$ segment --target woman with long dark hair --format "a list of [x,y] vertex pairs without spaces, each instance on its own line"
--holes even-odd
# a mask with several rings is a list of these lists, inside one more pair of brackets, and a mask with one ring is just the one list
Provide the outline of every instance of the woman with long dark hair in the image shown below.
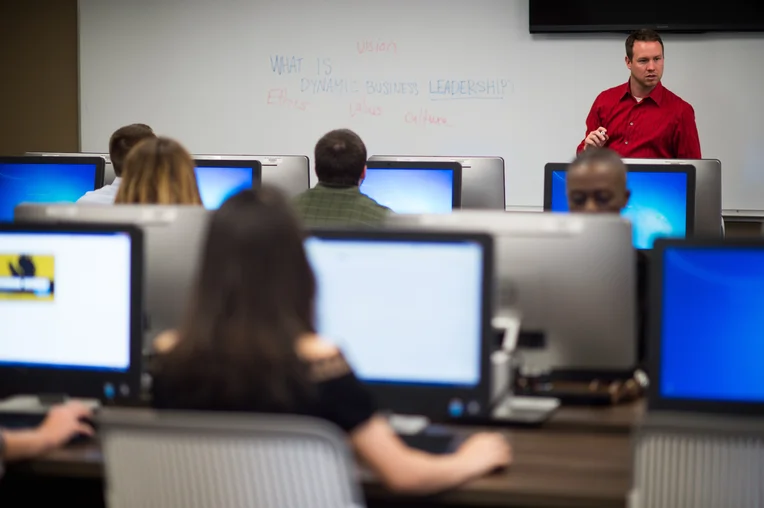
[[198,410],[241,411],[304,414],[329,420],[347,432],[356,452],[370,465],[390,488],[400,491],[428,493],[449,488],[508,464],[512,455],[507,441],[499,434],[475,434],[452,455],[432,455],[409,448],[398,438],[385,419],[377,415],[373,400],[336,347],[317,337],[314,322],[315,279],[303,246],[304,235],[298,219],[280,192],[264,187],[237,194],[224,203],[211,219],[198,275],[184,322],[179,331],[166,334],[157,340],[160,351],[154,383],[154,406],[160,408]]

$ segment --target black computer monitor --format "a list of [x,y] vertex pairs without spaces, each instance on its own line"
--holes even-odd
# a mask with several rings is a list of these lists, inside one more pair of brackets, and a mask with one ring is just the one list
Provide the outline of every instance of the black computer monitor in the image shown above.
[[367,164],[366,175],[360,187],[361,192],[397,213],[447,213],[454,209],[461,207],[462,167],[458,162],[445,162],[377,161],[369,160]]
[[143,236],[140,230],[132,226],[27,224],[0,224],[0,377],[0,391],[4,396],[54,394],[78,398],[98,399],[105,403],[132,403],[139,400],[141,375],[142,299],[142,278]]
[[0,157],[0,222],[13,220],[15,207],[19,204],[27,202],[42,203],[67,202],[75,202],[87,192],[92,191],[103,186],[105,160],[101,157],[41,157],[20,156],[16,157]]
[[764,239],[703,240],[699,239],[673,240],[663,239],[656,241],[651,266],[651,278],[649,355],[651,378],[649,404],[650,410],[692,411],[749,414],[764,414],[764,370],[762,366],[764,351]]
[[[633,224],[633,244],[636,249],[651,249],[656,238],[663,237],[683,238],[693,233],[695,210],[695,183],[696,171],[693,165],[636,165],[628,168],[627,185],[631,193],[627,206],[621,214]],[[569,163],[549,163],[545,166],[544,189],[544,211],[565,212],[569,211],[566,188],[566,179]]]
[[197,159],[195,163],[195,171],[197,182],[203,205],[206,209],[217,209],[230,197],[243,190],[250,189],[260,185],[262,165],[258,160],[219,160]]
[[426,416],[434,421],[487,415],[490,393],[490,358],[493,341],[490,325],[492,314],[492,271],[493,239],[486,234],[382,231],[312,231],[305,242],[306,250],[317,279],[318,291],[316,304],[317,326],[321,336],[336,343],[344,353],[360,379],[370,387],[382,408],[397,414]]

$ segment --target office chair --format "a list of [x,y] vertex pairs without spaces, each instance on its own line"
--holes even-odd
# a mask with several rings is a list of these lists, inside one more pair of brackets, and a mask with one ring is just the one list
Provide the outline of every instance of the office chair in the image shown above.
[[663,415],[648,415],[635,434],[633,486],[629,507],[635,508],[758,508],[764,505],[764,488],[761,483],[764,473],[764,432],[761,418],[737,417],[726,415],[671,414]]
[[343,434],[329,423],[309,417],[154,411],[141,409],[104,409],[99,416],[98,423],[104,457],[107,507],[116,508],[362,508],[364,504],[361,490],[354,471],[356,467]]

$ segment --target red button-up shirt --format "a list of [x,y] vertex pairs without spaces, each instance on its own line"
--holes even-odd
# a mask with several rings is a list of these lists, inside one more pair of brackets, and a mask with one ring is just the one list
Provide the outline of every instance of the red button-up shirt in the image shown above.
[[[694,111],[691,105],[667,89],[659,82],[649,95],[639,102],[632,96],[628,82],[600,93],[594,102],[586,121],[586,135],[599,127],[606,127],[608,139],[605,146],[612,149],[625,158],[694,159],[701,159],[701,152]],[[584,140],[578,145],[577,154],[584,149]]]

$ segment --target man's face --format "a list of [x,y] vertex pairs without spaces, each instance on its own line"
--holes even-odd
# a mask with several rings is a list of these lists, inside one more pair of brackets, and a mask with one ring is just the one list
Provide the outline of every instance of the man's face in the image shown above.
[[630,61],[626,56],[626,63],[631,72],[631,78],[640,84],[642,87],[649,88],[656,86],[662,77],[664,68],[663,50],[661,44],[656,41],[652,42],[636,41],[633,46],[633,57]]
[[626,207],[629,197],[629,192],[626,186],[626,180],[624,172],[619,168],[615,168],[606,163],[592,163],[577,166],[568,170],[566,183],[569,208],[571,212],[600,213],[620,213],[622,209]]

